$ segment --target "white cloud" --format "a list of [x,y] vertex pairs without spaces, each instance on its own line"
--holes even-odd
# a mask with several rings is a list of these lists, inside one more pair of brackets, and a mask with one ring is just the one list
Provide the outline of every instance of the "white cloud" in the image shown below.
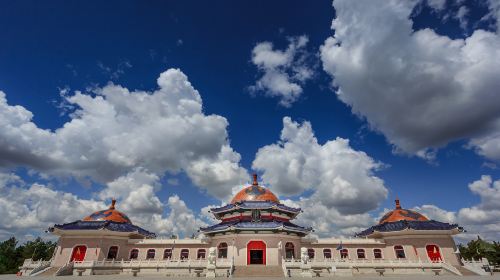
[[[383,133],[390,142],[403,152],[424,155],[431,148],[441,147],[452,141],[460,139],[472,139],[471,144],[476,146],[480,154],[497,160],[499,152],[494,153],[483,147],[500,146],[486,143],[482,140],[486,138],[496,143],[499,137],[490,138],[500,132],[500,97],[497,93],[500,86],[500,39],[499,34],[482,30],[476,30],[467,38],[453,40],[446,36],[439,35],[431,29],[413,30],[410,16],[418,1],[367,0],[363,1],[335,0],[333,4],[337,13],[332,25],[335,35],[327,39],[321,49],[321,56],[324,70],[332,76],[334,85],[338,87],[337,93],[340,100],[352,107],[353,112],[367,120],[372,128]],[[491,0],[490,5],[493,15],[498,18],[500,5],[495,5]],[[442,7],[443,1],[427,1],[436,8]]]
[[15,178],[15,181],[0,181],[0,187],[2,194],[0,198],[0,237],[9,237],[13,235],[21,238],[35,232],[35,235],[41,235],[44,230],[56,223],[70,222],[81,219],[97,210],[104,209],[106,206],[100,201],[81,199],[73,194],[55,190],[47,186],[37,183],[29,185],[19,179],[16,174],[0,173],[0,177],[4,178],[6,177]]
[[[22,106],[13,106],[8,104],[4,93],[0,91],[0,167],[25,166],[51,175],[62,176],[73,176],[79,179],[89,179],[102,183],[107,183],[137,170],[161,176],[166,172],[175,173],[185,170],[192,181],[222,200],[235,184],[248,180],[246,170],[239,165],[240,155],[229,146],[227,129],[228,123],[225,118],[217,115],[207,115],[203,113],[201,96],[179,69],[169,69],[161,74],[157,81],[159,88],[151,92],[139,91],[131,91],[118,85],[110,84],[102,88],[96,88],[93,94],[78,92],[71,96],[65,95],[67,102],[78,108],[70,116],[70,121],[54,131],[40,129],[32,120],[34,115]],[[152,192],[154,188],[145,187],[145,191]]]
[[270,184],[270,188],[279,194],[290,195],[298,195],[307,190],[314,190],[310,199],[321,204],[328,209],[334,209],[342,214],[360,214],[377,208],[387,195],[387,191],[382,180],[372,173],[382,165],[376,162],[364,152],[352,150],[347,139],[338,138],[320,145],[315,137],[309,122],[305,122],[301,124],[292,121],[288,116],[283,119],[283,126],[279,143],[260,148],[252,165],[254,169],[263,171],[262,179]]
[[446,0],[427,0],[428,5],[432,8],[439,11],[444,9],[446,5]]
[[422,214],[428,218],[434,220],[442,222],[453,223],[451,224],[456,223],[457,217],[456,218],[456,213],[452,211],[447,211],[440,208],[434,205],[423,205],[419,207],[415,207],[412,209]]
[[460,6],[455,16],[455,17],[459,22],[462,29],[466,29],[468,24],[468,19],[466,18],[467,14],[468,16],[469,10],[466,6]]
[[257,80],[256,84],[250,87],[251,92],[263,91],[267,96],[276,97],[280,99],[279,104],[285,107],[289,107],[298,100],[303,91],[302,86],[313,76],[313,71],[307,60],[307,55],[305,48],[308,41],[308,36],[290,37],[290,42],[286,50],[274,50],[272,42],[262,42],[257,44],[252,51],[252,62],[259,70],[263,75]]

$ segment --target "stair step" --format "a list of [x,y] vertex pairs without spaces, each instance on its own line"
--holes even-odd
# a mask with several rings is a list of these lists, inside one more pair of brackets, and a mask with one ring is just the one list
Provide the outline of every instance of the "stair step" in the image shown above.
[[454,267],[464,276],[476,276],[479,275],[461,266],[457,266],[459,265],[455,266]]
[[54,276],[54,275],[57,271],[60,268],[58,267],[50,267],[49,269],[41,273],[36,275],[35,277],[40,276]]
[[250,266],[236,266],[233,275],[233,277],[261,277],[265,276],[270,277],[283,277],[283,271],[281,267],[279,266],[254,265],[253,265],[248,265]]

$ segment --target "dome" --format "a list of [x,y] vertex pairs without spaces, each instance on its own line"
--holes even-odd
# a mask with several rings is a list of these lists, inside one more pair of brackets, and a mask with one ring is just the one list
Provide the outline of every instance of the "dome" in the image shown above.
[[120,223],[127,223],[131,224],[131,220],[123,213],[115,209],[115,205],[116,201],[117,200],[113,199],[109,209],[98,211],[82,219],[82,221],[110,221]]
[[428,221],[428,219],[423,215],[417,212],[410,210],[406,209],[402,209],[400,203],[399,199],[396,199],[395,202],[396,203],[396,207],[394,210],[387,213],[380,219],[379,224],[382,224],[388,222],[394,222],[403,220],[408,221]]
[[253,181],[252,185],[246,187],[239,191],[232,199],[231,204],[234,204],[243,201],[269,201],[279,203],[279,200],[276,195],[266,188],[258,185],[257,179],[257,175],[255,173],[253,176]]

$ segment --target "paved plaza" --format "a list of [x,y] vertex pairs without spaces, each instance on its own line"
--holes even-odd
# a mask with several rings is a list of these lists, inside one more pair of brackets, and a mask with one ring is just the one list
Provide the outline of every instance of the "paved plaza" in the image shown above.
[[[445,280],[500,280],[500,272],[492,276],[421,276],[411,275],[389,276],[382,276],[384,277],[369,275],[371,276],[365,276],[331,277],[332,278],[349,280],[350,279],[373,280],[389,279],[392,280],[400,279],[409,280],[422,280],[426,279]],[[35,277],[32,279],[41,280],[51,279],[66,280],[86,280],[90,279],[95,280],[114,280],[118,279],[123,280],[139,280],[137,279],[154,280],[177,279],[186,280],[207,279],[205,278],[172,277],[159,276],[157,275],[135,277],[123,275],[95,275],[91,276],[70,276],[48,277]],[[14,275],[0,275],[0,280],[15,279],[31,279],[28,277],[18,277]],[[254,277],[250,278],[236,278],[241,280],[248,279],[285,279],[284,277],[280,278],[274,277]],[[290,278],[293,279],[305,279],[303,278]],[[223,278],[214,278],[217,279],[225,279]],[[329,277],[325,277],[324,279]]]

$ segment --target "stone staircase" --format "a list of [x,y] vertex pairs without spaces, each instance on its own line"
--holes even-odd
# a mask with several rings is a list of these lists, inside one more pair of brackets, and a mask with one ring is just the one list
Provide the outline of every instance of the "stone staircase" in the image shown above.
[[49,269],[42,272],[36,275],[37,276],[54,276],[54,275],[57,271],[60,268],[58,267],[50,267]]
[[479,275],[467,269],[462,266],[455,265],[457,266],[453,266],[464,276],[476,276]]
[[283,270],[281,266],[277,266],[255,265],[250,265],[248,266],[236,266],[233,275],[233,277],[284,277]]

